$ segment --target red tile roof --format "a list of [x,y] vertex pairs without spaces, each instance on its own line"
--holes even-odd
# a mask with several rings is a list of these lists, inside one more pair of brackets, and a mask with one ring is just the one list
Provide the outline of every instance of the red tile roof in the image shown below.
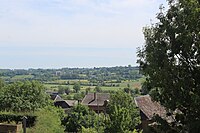
[[89,106],[87,105],[92,106],[97,106],[98,103],[99,106],[103,106],[105,101],[110,99],[110,94],[108,93],[88,93],[84,98],[82,101],[83,106],[84,105],[85,105]]
[[166,111],[164,107],[162,106],[157,102],[152,101],[151,97],[148,95],[143,95],[145,96],[141,96],[134,98],[136,105],[147,117],[150,121],[155,114],[156,114],[163,118],[166,117]]

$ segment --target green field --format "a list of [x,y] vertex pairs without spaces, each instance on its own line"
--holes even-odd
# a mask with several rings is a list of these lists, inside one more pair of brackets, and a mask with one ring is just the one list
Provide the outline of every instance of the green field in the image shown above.
[[22,81],[21,80],[31,79],[35,76],[31,75],[16,75],[12,77],[6,76],[1,76],[0,78],[4,80],[6,80],[10,79],[12,81],[20,81],[18,80]]
[[[91,88],[92,91],[96,86],[90,85],[91,86],[87,85],[83,85],[86,84],[87,84],[90,82],[86,80],[56,80],[50,83],[49,82],[44,84],[44,85],[48,90],[52,90],[57,91],[59,86],[68,86],[72,91],[73,89],[73,84],[76,82],[80,82],[81,84],[81,91],[85,91],[87,87],[88,88]],[[100,86],[103,92],[104,91],[115,91],[117,90],[126,88],[128,85],[129,83],[130,87],[130,88],[134,89],[136,88],[140,89],[141,87],[141,85],[144,81],[144,79],[142,78],[138,80],[125,81],[121,81],[121,83],[112,83],[106,82],[106,86]],[[71,85],[67,85],[68,82]]]
[[34,77],[33,75],[17,75],[11,78],[14,80],[18,80],[25,79],[30,79]]

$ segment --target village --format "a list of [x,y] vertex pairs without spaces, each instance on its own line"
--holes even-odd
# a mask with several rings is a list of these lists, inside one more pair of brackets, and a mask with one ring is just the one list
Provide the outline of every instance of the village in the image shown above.
[[[63,100],[58,94],[58,93],[53,92],[55,93],[50,93],[51,99],[53,100],[54,104],[56,107],[60,107],[67,113],[72,107],[78,105],[76,104],[81,104],[85,106],[87,106],[92,110],[96,112],[97,114],[102,113],[105,115],[106,115],[107,106],[109,102],[110,98],[110,94],[108,93],[99,93],[93,92],[95,93],[90,93],[86,94],[84,98],[81,100]],[[150,126],[152,126],[152,124],[155,124],[153,120],[153,116],[154,117],[157,115],[165,119],[170,119],[168,118],[167,117],[167,113],[164,107],[159,104],[159,103],[152,100],[150,96],[151,95],[143,95],[135,97],[133,102],[135,103],[137,108],[139,109],[141,122],[138,126],[144,133],[146,133],[150,132],[148,128]]]
[[[37,93],[38,97],[42,96],[41,98],[45,96],[47,101],[50,100],[47,104],[48,104],[52,106],[51,102],[55,106],[50,108],[54,108],[59,110],[64,113],[60,118],[61,124],[65,125],[65,132],[79,132],[84,130],[82,126],[86,128],[90,128],[94,126],[94,129],[100,132],[105,132],[102,130],[109,130],[114,132],[115,129],[106,126],[105,123],[111,123],[115,121],[121,117],[120,115],[115,118],[112,118],[112,114],[113,115],[122,109],[127,109],[120,113],[133,113],[132,115],[128,115],[123,118],[120,123],[126,122],[129,117],[136,120],[131,120],[132,124],[130,122],[130,128],[133,128],[135,132],[144,131],[142,132],[147,133],[153,129],[155,125],[154,117],[157,115],[165,120],[167,117],[165,108],[157,102],[153,101],[149,95],[144,95],[138,94],[133,97],[131,95],[131,91],[126,92],[126,88],[124,92],[120,90],[112,93],[96,92],[87,92],[82,99],[72,100],[63,99],[57,91],[49,91],[43,92],[43,96]],[[18,115],[14,116],[14,117],[18,117],[19,125],[18,123],[16,127],[8,124],[12,121],[16,121],[16,118],[13,118],[13,115],[1,114],[0,117],[0,121],[4,122],[8,121],[8,123],[0,123],[0,130],[2,133],[6,133],[9,131],[15,133],[19,132],[26,129],[28,133],[32,130],[32,125],[37,126],[37,120],[39,116],[31,115],[24,115],[27,119],[27,124],[24,128],[23,115]],[[23,97],[22,93],[21,96],[16,93],[21,93],[20,89],[26,89],[26,85],[31,83],[33,88],[29,85],[29,89],[24,94],[36,91],[37,85],[40,86],[37,82],[31,81],[31,82],[27,81],[24,83],[18,83],[22,86],[18,88],[20,90],[13,93],[11,92],[13,98],[15,94],[18,98]],[[18,107],[15,106],[17,110],[21,107],[21,112],[25,106],[23,104]],[[77,121],[78,126],[73,125],[70,121]],[[2,81],[0,86],[6,86]],[[127,130],[122,128],[115,131],[123,130]],[[89,113],[84,114],[84,110]],[[92,121],[96,121],[97,122],[89,123]],[[4,117],[8,117],[5,119],[1,119]],[[14,87],[17,86],[16,82]],[[10,117],[10,120],[6,120]],[[85,122],[89,124],[81,123]],[[6,106],[9,107],[8,103]],[[6,98],[4,94],[4,99]],[[37,99],[37,95],[35,98]],[[2,103],[2,107],[4,106]],[[91,117],[91,119],[87,118]],[[117,125],[113,125],[114,127]],[[8,89],[4,90],[7,91]]]
[[1,56],[0,60],[1,64],[0,69],[0,133],[200,133],[200,35],[200,0],[78,0],[17,0],[2,0],[0,6],[0,52]]

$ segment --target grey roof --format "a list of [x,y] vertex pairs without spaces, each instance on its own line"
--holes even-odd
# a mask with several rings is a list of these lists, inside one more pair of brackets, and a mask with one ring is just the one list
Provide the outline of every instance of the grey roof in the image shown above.
[[79,103],[78,102],[77,100],[76,100],[63,100],[71,107]]
[[78,104],[78,101],[76,100],[62,100],[60,101],[55,101],[54,104],[55,106],[59,106],[65,109],[65,108],[69,108],[74,106],[74,105]]
[[57,96],[55,97],[54,102],[57,101],[63,101],[63,100],[59,95],[55,95]]
[[147,117],[148,119],[152,119],[152,117],[156,114],[163,118],[166,117],[166,111],[164,107],[162,106],[158,102],[152,101],[151,97],[148,95],[143,95],[145,96],[141,96],[134,98],[136,105]]
[[65,102],[66,103],[71,107],[78,103],[78,101],[76,100],[65,100],[63,99],[58,95],[55,96],[55,95],[50,96],[54,98],[55,99],[51,99],[55,102]]
[[63,101],[63,100],[59,95],[51,94],[50,96],[51,98],[54,102],[59,101]]
[[[110,94],[108,93],[88,93],[84,98],[82,101],[82,104],[91,106],[95,106],[100,105],[98,106],[103,106],[105,101],[110,99]],[[96,94],[96,99],[95,97]]]

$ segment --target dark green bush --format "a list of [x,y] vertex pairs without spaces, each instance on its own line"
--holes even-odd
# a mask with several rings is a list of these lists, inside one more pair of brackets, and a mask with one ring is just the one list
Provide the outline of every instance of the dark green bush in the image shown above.
[[[23,121],[23,117],[25,117],[23,115],[11,114],[4,113],[6,114],[2,113],[4,114],[0,114],[0,122],[5,122],[9,123],[14,122],[17,124]],[[34,124],[36,120],[36,116],[29,115],[25,116],[27,117],[26,124],[27,127],[31,127],[35,125]]]

